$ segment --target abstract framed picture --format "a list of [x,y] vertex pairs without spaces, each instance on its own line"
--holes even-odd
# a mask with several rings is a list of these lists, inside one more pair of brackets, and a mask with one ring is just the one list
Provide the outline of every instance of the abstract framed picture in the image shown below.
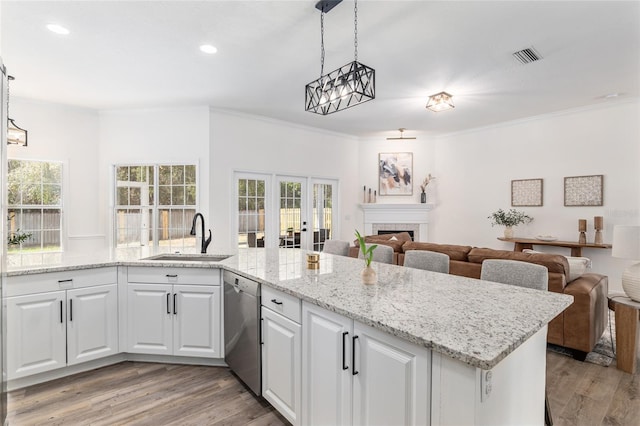
[[564,206],[603,206],[603,175],[591,175],[589,176],[576,176],[564,178]]
[[524,207],[543,206],[543,179],[539,178],[535,179],[511,180],[511,206],[516,207]]
[[378,166],[379,164],[379,195],[384,196],[393,196],[397,195],[404,196],[409,196],[413,194],[413,156],[411,152],[402,152],[400,153],[379,153]]

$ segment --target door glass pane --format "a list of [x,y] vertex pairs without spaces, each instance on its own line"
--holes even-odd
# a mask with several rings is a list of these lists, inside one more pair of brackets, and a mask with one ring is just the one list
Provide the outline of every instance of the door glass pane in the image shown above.
[[313,251],[323,251],[324,241],[331,238],[333,234],[332,222],[333,214],[332,206],[333,184],[315,183],[313,186],[313,210],[312,214],[313,226]]
[[301,228],[300,230],[301,220],[302,188],[302,183],[298,182],[291,182],[283,181],[279,183],[281,188],[280,192],[281,196],[280,209],[280,232],[281,246],[289,248],[301,248]]
[[238,205],[238,247],[265,247],[265,180],[253,179],[239,178],[237,181]]

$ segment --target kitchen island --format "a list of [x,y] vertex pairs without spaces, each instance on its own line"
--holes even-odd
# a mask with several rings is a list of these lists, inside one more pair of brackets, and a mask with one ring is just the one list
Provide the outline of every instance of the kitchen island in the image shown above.
[[[546,324],[572,303],[572,297],[450,275],[374,263],[379,283],[369,286],[361,284],[362,260],[321,254],[319,270],[306,269],[305,251],[292,249],[244,249],[222,262],[166,262],[120,259],[47,267],[39,270],[11,271],[8,277],[89,268],[118,267],[118,304],[127,303],[125,293],[127,269],[142,267],[187,268],[210,268],[228,270],[260,282],[270,294],[281,294],[299,302],[298,319],[302,336],[291,340],[292,345],[302,345],[292,356],[297,356],[298,376],[290,379],[292,396],[293,423],[312,424],[335,414],[334,423],[375,423],[383,419],[399,419],[406,424],[488,424],[542,423],[544,410]],[[342,366],[330,375],[326,369],[332,353]],[[332,347],[333,342],[336,347],[319,358],[312,355]],[[126,338],[120,337],[120,352],[128,352],[122,343]],[[336,410],[326,404],[334,401]],[[120,324],[121,334],[128,328]],[[339,383],[342,389],[330,388]],[[336,400],[339,394],[346,399]],[[341,328],[330,328],[339,323]],[[329,329],[333,334],[322,334]]]

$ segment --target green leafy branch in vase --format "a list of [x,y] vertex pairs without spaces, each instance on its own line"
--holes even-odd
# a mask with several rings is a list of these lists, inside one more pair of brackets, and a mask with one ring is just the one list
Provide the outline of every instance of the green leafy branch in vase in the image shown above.
[[[33,233],[22,232],[19,228],[15,231],[8,233],[7,240],[8,245],[11,246],[19,245],[31,237]],[[9,215],[7,218],[9,222],[13,219],[15,215]]]
[[373,244],[368,247],[366,246],[365,239],[359,232],[357,229],[355,233],[367,267],[369,267],[373,259],[373,251],[377,248],[378,244]]

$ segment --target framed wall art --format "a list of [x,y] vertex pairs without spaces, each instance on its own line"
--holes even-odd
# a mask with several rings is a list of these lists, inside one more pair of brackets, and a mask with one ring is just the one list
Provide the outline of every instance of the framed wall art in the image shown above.
[[379,164],[379,189],[378,193],[382,196],[393,195],[410,196],[413,192],[413,156],[411,152],[405,152],[401,153],[379,153],[378,166]]
[[543,206],[543,179],[537,179],[511,180],[511,206],[518,207]]
[[576,176],[564,178],[564,206],[603,206],[603,175],[592,175],[590,176]]

